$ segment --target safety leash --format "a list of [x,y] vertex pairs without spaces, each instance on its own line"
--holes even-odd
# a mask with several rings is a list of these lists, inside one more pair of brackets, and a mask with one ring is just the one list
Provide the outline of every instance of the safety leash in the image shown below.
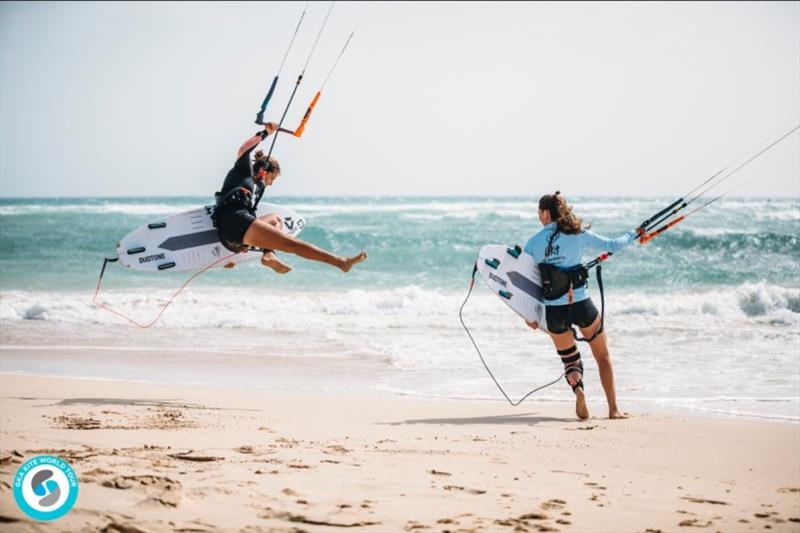
[[565,376],[564,372],[555,380],[532,390],[515,402],[509,397],[495,377],[485,360],[469,329],[465,323],[463,317],[463,311],[471,295],[475,282],[475,276],[477,272],[477,262],[473,270],[468,292],[466,297],[459,310],[459,319],[462,325],[478,355],[484,367],[491,378],[506,400],[512,407],[516,407],[533,394],[543,389],[559,382]]
[[119,257],[109,258],[105,258],[103,264],[94,295],[92,299],[92,303],[103,309],[123,318],[132,324],[142,329],[148,329],[159,321],[166,310],[180,293],[196,278],[222,262],[227,260],[237,254],[233,253],[223,257],[191,275],[172,295],[163,306],[160,312],[149,323],[142,323],[137,321],[105,304],[97,302],[97,299],[99,295],[103,278],[107,264],[118,261]]
[[579,337],[575,328],[571,328],[574,338],[578,341],[590,343],[601,334],[604,332],[604,290],[602,278],[602,263],[614,254],[610,252],[606,253],[602,254],[584,266],[587,271],[592,268],[596,268],[596,274],[598,287],[600,294],[601,304],[600,319],[600,323],[599,327],[591,337],[587,338],[583,337]]

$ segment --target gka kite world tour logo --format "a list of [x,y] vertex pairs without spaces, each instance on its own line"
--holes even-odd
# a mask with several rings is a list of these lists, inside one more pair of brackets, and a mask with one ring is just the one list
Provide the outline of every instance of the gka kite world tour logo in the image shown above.
[[57,457],[42,455],[33,458],[24,463],[17,472],[14,479],[13,493],[16,501],[21,510],[34,519],[45,521],[55,520],[67,514],[75,504],[78,494],[78,480],[76,474],[67,462]]

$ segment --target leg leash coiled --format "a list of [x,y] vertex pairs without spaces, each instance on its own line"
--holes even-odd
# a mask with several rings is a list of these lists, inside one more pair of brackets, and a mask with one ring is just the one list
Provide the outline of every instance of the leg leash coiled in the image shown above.
[[511,406],[515,407],[519,405],[533,394],[543,389],[559,382],[565,375],[564,372],[555,380],[532,390],[515,402],[507,394],[497,380],[486,362],[482,354],[469,329],[465,323],[463,317],[463,310],[467,303],[471,295],[475,282],[475,276],[477,272],[477,262],[473,268],[472,277],[467,295],[459,310],[459,320],[477,353],[484,367],[491,378],[504,397]]

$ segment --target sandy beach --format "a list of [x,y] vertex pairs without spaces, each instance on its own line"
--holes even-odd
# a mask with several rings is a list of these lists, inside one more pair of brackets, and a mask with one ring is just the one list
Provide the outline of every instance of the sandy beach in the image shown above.
[[[800,1],[756,2],[47,2],[0,0],[0,533],[301,533],[689,533],[800,532]],[[588,418],[565,378],[580,369]]]
[[[531,404],[514,409],[498,402],[376,399],[324,395],[278,396],[265,391],[188,387],[2,374],[0,459],[1,487],[0,529],[7,531],[415,531],[800,531],[800,430],[797,425],[674,417],[641,413],[624,422],[594,417],[581,423],[562,405]],[[12,476],[23,460],[38,454],[53,454],[68,460],[80,477],[80,498],[70,514],[53,524],[33,523],[16,508],[11,491]]]

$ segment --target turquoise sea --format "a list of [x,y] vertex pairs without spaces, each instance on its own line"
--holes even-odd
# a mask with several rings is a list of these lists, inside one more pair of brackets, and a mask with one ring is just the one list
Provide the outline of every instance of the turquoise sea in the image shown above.
[[[140,334],[119,318],[90,304],[103,258],[113,256],[117,240],[143,223],[209,203],[201,197],[143,198],[0,199],[0,347],[23,350],[48,345],[60,353],[76,353],[83,346],[135,350],[156,345],[175,351],[240,349],[253,353],[247,364],[261,369],[259,356],[331,357],[359,367],[364,363],[381,368],[366,387],[382,393],[475,398],[499,398],[459,325],[457,311],[466,293],[476,253],[484,243],[522,244],[539,229],[535,198],[447,197],[286,197],[267,200],[291,206],[308,219],[301,238],[344,255],[366,250],[370,259],[347,276],[329,267],[286,256],[294,271],[280,277],[252,262],[230,270],[214,270],[199,277],[176,301],[156,327]],[[727,198],[694,215],[646,246],[631,246],[608,261],[604,269],[608,329],[621,399],[667,408],[710,413],[800,420],[800,203],[798,199]],[[558,362],[546,336],[528,329],[481,285],[464,314],[498,376],[514,397],[559,375]],[[167,296],[188,277],[183,273],[143,274],[110,264],[104,280],[103,300],[143,320],[155,316]],[[612,237],[632,228],[674,199],[571,197],[575,211],[599,233]],[[119,364],[83,368],[62,357],[45,371],[67,375],[195,382],[212,378],[188,370],[178,375],[131,368],[120,354]],[[258,386],[276,382],[258,371],[229,375],[228,385]],[[19,355],[3,357],[3,371],[46,372]],[[540,400],[570,401],[564,385],[540,392]],[[589,391],[599,401],[602,393],[589,355]]]

